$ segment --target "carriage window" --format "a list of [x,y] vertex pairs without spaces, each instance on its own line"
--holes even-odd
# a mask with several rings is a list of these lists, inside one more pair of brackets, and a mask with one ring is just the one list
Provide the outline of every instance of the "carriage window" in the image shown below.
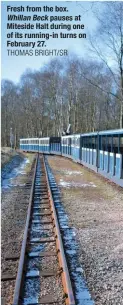
[[118,153],[120,152],[120,144],[121,140],[120,142],[120,137],[117,136],[119,135],[115,136],[117,135],[113,136],[113,152]]
[[120,153],[123,154],[123,135],[120,135]]
[[77,148],[78,144],[78,138],[75,138],[75,145]]
[[80,141],[79,140],[81,139],[77,138],[77,145],[79,148]]
[[71,139],[69,137],[68,140],[68,145],[70,146]]

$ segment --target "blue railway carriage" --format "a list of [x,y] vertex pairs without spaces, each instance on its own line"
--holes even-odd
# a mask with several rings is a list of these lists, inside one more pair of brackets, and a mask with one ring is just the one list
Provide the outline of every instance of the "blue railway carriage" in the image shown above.
[[80,164],[81,162],[84,166],[85,165],[94,170],[96,170],[97,166],[98,150],[97,151],[98,143],[98,133],[96,132],[91,133],[81,134],[80,139]]
[[76,134],[78,135],[72,135],[71,138],[71,155],[74,160],[78,162],[80,162],[80,134]]
[[50,137],[50,153],[53,154],[61,155],[61,137]]
[[25,150],[27,150],[28,146],[28,139],[20,139],[20,149],[24,151]]
[[113,130],[97,132],[85,134],[81,134],[80,149],[80,157],[81,161],[80,162],[84,165],[98,172],[107,178],[117,183],[122,186],[123,186],[123,129],[118,129],[120,130]]
[[105,131],[99,132],[99,145],[98,143],[99,149],[99,153],[98,164],[99,172],[110,178],[114,178],[112,180],[116,181],[116,183],[119,179],[123,178],[123,129],[119,129],[121,130],[115,130]]
[[47,138],[39,138],[39,152],[44,153],[45,153],[49,154],[50,152],[50,137],[45,137]]
[[119,129],[117,130],[112,130],[96,132],[81,134],[69,135],[61,137],[56,137],[36,138],[32,138],[20,139],[20,149],[24,151],[37,152],[45,153],[61,154],[69,158],[72,158],[74,161],[79,162],[87,167],[92,169],[123,187],[123,129]]
[[73,157],[71,155],[71,142],[72,136],[71,135],[67,136],[69,135],[65,136],[62,136],[61,141],[62,155],[65,156],[69,157],[69,158]]
[[28,138],[24,139],[20,139],[20,149],[24,150],[22,151],[27,151],[38,152],[39,146],[39,139],[37,138]]

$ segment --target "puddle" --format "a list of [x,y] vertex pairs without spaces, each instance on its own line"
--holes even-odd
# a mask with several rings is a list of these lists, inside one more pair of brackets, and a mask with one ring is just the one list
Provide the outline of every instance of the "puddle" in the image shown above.
[[96,185],[92,182],[89,183],[85,184],[87,183],[82,183],[71,181],[68,182],[64,181],[62,180],[64,179],[60,179],[59,185],[66,188],[72,188],[70,187],[78,188],[79,186],[79,188],[94,187],[95,189]]
[[24,158],[24,159],[19,155],[18,155],[14,157],[2,168],[1,175],[1,183],[2,189],[9,189],[9,188],[18,186],[21,187],[25,185],[26,184],[18,184],[14,183],[13,179],[17,177],[19,175],[26,174],[26,172],[24,170],[27,163],[31,163],[30,162],[28,158]]

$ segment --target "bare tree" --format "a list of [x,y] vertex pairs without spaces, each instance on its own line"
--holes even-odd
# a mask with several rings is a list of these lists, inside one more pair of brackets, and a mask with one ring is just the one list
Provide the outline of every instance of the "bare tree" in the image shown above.
[[60,136],[63,130],[67,129],[69,122],[71,125],[73,133],[78,133],[89,132],[104,129],[117,128],[119,127],[118,123],[120,118],[120,99],[116,98],[119,96],[119,88],[116,88],[114,93],[114,81],[111,74],[104,64],[99,62],[99,61],[79,59],[74,55],[68,59],[70,60],[62,60],[62,63],[59,59],[53,60],[39,70],[32,72],[31,70],[27,70],[22,76],[18,86],[7,80],[2,81],[2,99],[1,103],[2,121],[2,145],[8,146],[10,138],[10,128],[12,128],[16,143],[18,146],[20,137]]
[[123,128],[123,2],[118,2],[107,2],[98,4],[98,3],[94,5],[93,10],[98,20],[99,24],[95,37],[90,37],[90,40],[92,48],[91,51],[94,51],[95,53],[106,66],[108,69],[113,79],[114,83],[114,94],[117,90],[119,92],[120,108],[120,127]]

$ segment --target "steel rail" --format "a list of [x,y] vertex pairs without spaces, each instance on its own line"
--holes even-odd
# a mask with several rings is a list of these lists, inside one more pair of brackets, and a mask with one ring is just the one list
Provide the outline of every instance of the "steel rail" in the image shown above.
[[13,300],[13,305],[19,305],[20,301],[19,299],[20,295],[21,288],[22,284],[23,274],[25,260],[26,248],[27,243],[28,231],[30,221],[31,211],[33,197],[34,189],[35,180],[37,165],[38,156],[37,154],[35,164],[33,177],[31,189],[30,195],[28,208],[26,222],[23,238],[21,250],[19,263],[18,268],[16,280],[15,287],[14,295]]
[[61,272],[62,282],[64,290],[65,301],[66,305],[75,305],[75,300],[72,287],[68,269],[65,255],[64,251],[63,244],[60,231],[59,224],[55,208],[51,190],[46,166],[44,156],[43,157],[44,165],[46,177],[48,189],[48,194],[51,207],[52,214],[52,218],[54,222],[54,228],[56,235],[56,244],[58,257],[60,268],[61,266]]

